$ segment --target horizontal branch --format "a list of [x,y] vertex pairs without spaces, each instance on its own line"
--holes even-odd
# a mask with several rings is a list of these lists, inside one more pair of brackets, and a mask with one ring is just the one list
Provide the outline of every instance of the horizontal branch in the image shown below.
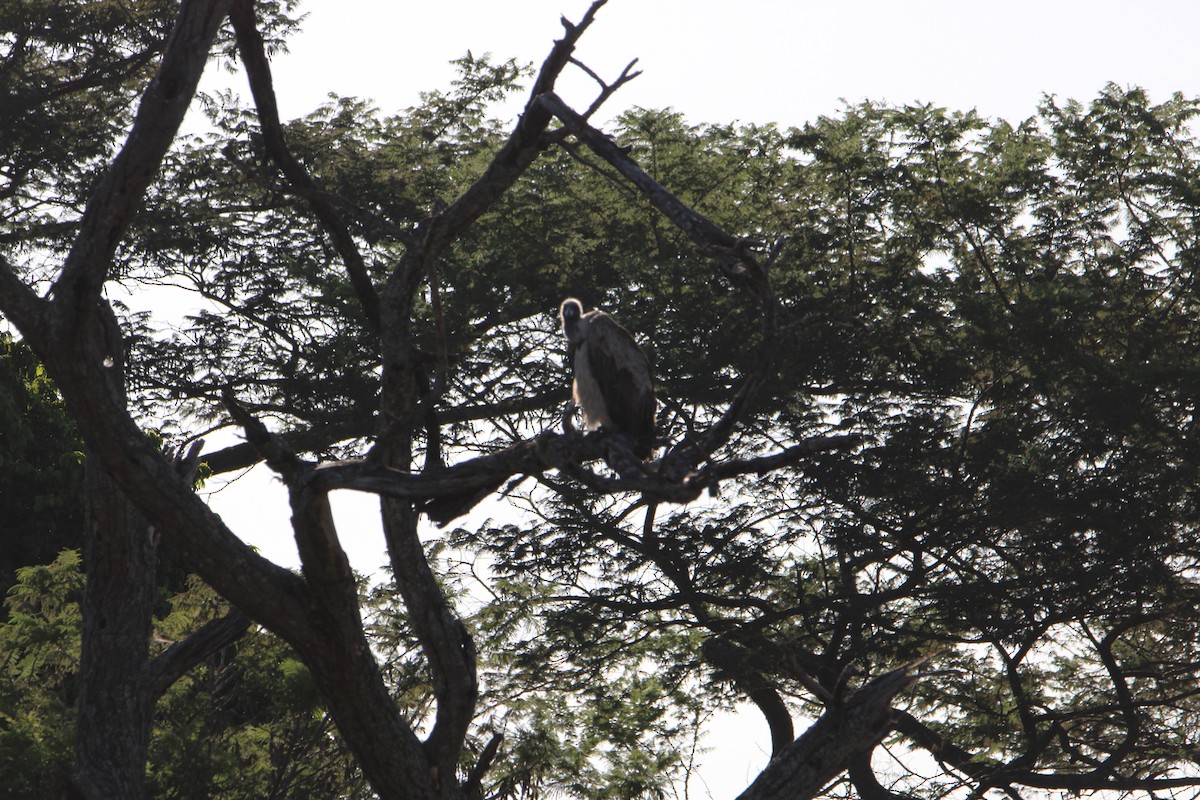
[[938,760],[978,782],[985,787],[1015,785],[1045,790],[1084,792],[1111,790],[1122,791],[1166,791],[1179,788],[1200,787],[1200,776],[1184,776],[1176,778],[1121,776],[1110,770],[1081,772],[1041,772],[1025,768],[1015,768],[1008,765],[977,758],[967,750],[946,740],[909,713],[902,711],[895,711],[894,730],[935,756]]
[[521,442],[498,452],[473,458],[448,468],[431,472],[405,472],[381,466],[370,460],[353,460],[320,464],[312,476],[312,488],[318,491],[349,489],[415,501],[426,501],[441,497],[462,495],[495,487],[506,479],[519,475],[536,475],[557,467],[597,491],[608,493],[638,492],[656,501],[688,503],[721,480],[748,474],[760,474],[794,464],[816,453],[853,447],[861,440],[853,435],[814,437],[770,456],[712,463],[677,480],[656,474],[653,465],[648,465],[639,477],[605,477],[583,468],[582,463],[603,459],[608,451],[605,434],[560,434],[548,431],[533,439]]
[[[432,412],[434,422],[441,425],[481,420],[491,420],[503,415],[527,413],[557,407],[569,398],[569,390],[564,386],[546,388],[529,394],[488,403],[469,405],[457,405],[437,409]],[[301,453],[320,450],[348,440],[369,437],[377,431],[377,423],[374,414],[357,419],[276,434],[281,443],[292,452]],[[204,454],[200,460],[206,464],[212,474],[222,474],[250,467],[262,461],[262,457],[251,443],[243,442]]]

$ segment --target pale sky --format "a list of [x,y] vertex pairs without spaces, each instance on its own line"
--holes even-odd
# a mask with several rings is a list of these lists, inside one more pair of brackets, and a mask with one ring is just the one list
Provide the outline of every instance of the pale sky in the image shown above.
[[[577,56],[603,76],[613,76],[634,57],[644,73],[609,102],[610,114],[627,106],[673,107],[694,122],[774,122],[792,126],[838,110],[847,101],[928,102],[1017,121],[1031,115],[1044,92],[1087,101],[1107,82],[1143,85],[1157,101],[1176,91],[1200,95],[1200,4],[1186,0],[1057,0],[989,2],[978,0],[825,0],[816,3],[775,0],[610,0],[579,44]],[[449,0],[404,4],[391,0],[309,0],[304,30],[275,66],[284,117],[304,114],[331,92],[373,99],[385,113],[416,104],[419,90],[444,87],[452,74],[448,62],[468,51],[539,64],[561,32],[560,14],[577,21],[589,5],[586,0]],[[563,81],[560,93],[581,106],[591,99],[591,80]]]
[[[1044,92],[1088,102],[1109,82],[1143,86],[1158,103],[1176,91],[1200,96],[1200,3],[1189,0],[1058,0],[989,2],[953,0],[791,2],[787,0],[610,0],[577,47],[576,57],[608,79],[635,57],[643,74],[611,99],[601,120],[632,106],[676,109],[692,122],[743,122],[799,125],[865,99],[893,103],[926,102],[1017,122],[1034,114]],[[448,63],[468,51],[540,64],[561,32],[560,14],[577,21],[589,5],[587,0],[458,0],[402,3],[391,0],[310,0],[301,8],[310,14],[301,32],[273,65],[281,113],[286,120],[309,112],[333,93],[370,99],[386,114],[417,104],[420,91],[446,88],[454,72]],[[213,496],[213,505],[237,533],[279,564],[298,564],[290,534],[285,491],[262,469]],[[732,797],[766,762],[766,727],[754,711],[721,722],[725,735],[709,742],[721,750],[720,767],[704,770],[713,797]],[[356,569],[371,573],[385,560],[373,497],[335,492],[334,503],[345,546]],[[578,107],[587,107],[594,95],[594,84],[576,71],[559,82],[559,94]],[[240,79],[215,76],[248,98]]]

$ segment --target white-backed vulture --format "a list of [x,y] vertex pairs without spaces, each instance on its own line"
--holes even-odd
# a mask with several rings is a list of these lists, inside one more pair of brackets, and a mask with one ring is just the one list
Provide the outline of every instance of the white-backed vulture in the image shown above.
[[560,317],[568,344],[568,359],[573,371],[573,400],[581,410],[586,428],[625,434],[633,440],[633,453],[643,460],[649,458],[654,446],[656,400],[648,359],[631,334],[605,313],[595,309],[584,314],[580,300],[568,298],[560,305]]

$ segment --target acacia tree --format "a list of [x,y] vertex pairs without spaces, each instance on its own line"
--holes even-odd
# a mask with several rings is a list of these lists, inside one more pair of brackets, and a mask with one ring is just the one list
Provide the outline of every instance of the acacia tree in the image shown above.
[[[272,8],[239,2],[182,2],[172,32],[99,51],[88,81],[34,86],[28,107],[43,112],[97,81],[111,88],[108,122],[118,128],[139,68],[162,54],[118,153],[77,150],[52,159],[36,134],[14,146],[13,178],[0,306],[54,375],[102,473],[211,586],[293,647],[309,669],[373,789],[382,797],[533,793],[552,786],[588,797],[660,792],[681,721],[733,696],[749,697],[768,721],[775,756],[745,796],[810,797],[843,773],[860,796],[887,797],[869,755],[888,730],[939,758],[945,775],[908,791],[1060,789],[1154,792],[1194,788],[1195,558],[1192,430],[1194,146],[1184,127],[1195,106],[1110,91],[1092,108],[1045,106],[1041,123],[1014,128],[930,109],[860,109],[785,135],[771,128],[690,128],[672,114],[631,113],[618,122],[619,147],[589,120],[632,71],[614,78],[581,114],[553,94],[600,2],[566,31],[534,78],[523,113],[507,134],[486,123],[484,107],[520,70],[468,58],[454,92],[385,121],[349,100],[285,128],[275,108],[263,35],[287,27]],[[152,698],[190,660],[146,661],[153,549],[141,523],[94,525],[88,608],[95,657],[83,656],[78,788],[87,795],[138,796]],[[619,309],[625,324],[650,337],[663,399],[661,455],[650,468],[605,472],[606,438],[556,432],[566,379],[547,353],[555,303],[567,292]],[[126,407],[125,378],[141,411],[168,403],[197,419],[237,421],[250,443],[203,457],[215,472],[265,459],[287,483],[302,566],[297,575],[259,558],[207,508]],[[397,606],[368,629],[326,497],[338,487],[379,493]],[[464,623],[444,560],[417,538],[420,516],[446,523],[503,485],[514,498],[528,479],[529,522],[450,533],[468,568],[484,564],[491,598]],[[182,338],[161,337],[144,320],[129,354],[102,287],[112,279],[182,280],[222,312],[200,314]],[[219,137],[171,146],[213,47],[235,50],[250,79],[254,110],[218,109]],[[920,658],[937,664],[905,709],[891,707]],[[489,735],[484,714],[510,715],[508,743]],[[48,252],[62,254],[49,274],[16,265]],[[23,201],[40,195],[60,198],[52,219]],[[797,710],[818,720],[797,737]]]

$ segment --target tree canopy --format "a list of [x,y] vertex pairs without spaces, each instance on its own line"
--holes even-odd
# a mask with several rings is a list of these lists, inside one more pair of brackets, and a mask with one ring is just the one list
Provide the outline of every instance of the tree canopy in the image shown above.
[[[14,103],[0,155],[0,311],[40,358],[86,443],[90,502],[81,649],[52,662],[80,678],[73,792],[163,796],[206,780],[213,796],[237,796],[222,776],[251,737],[306,744],[330,767],[303,773],[291,790],[393,798],[636,797],[678,794],[705,754],[700,735],[715,712],[747,701],[760,711],[774,752],[744,798],[1029,796],[1100,791],[1128,797],[1197,796],[1200,785],[1197,450],[1200,152],[1193,126],[1200,101],[1109,86],[1090,103],[1048,99],[1019,125],[928,105],[859,104],[799,128],[690,122],[672,109],[627,109],[601,131],[592,119],[636,72],[598,78],[596,102],[573,109],[553,89],[602,1],[571,24],[538,69],[466,54],[453,85],[396,114],[342,97],[293,122],[278,118],[267,56],[293,29],[290,5],[189,0],[125,12],[103,3],[43,27],[31,2],[5,5],[6,88]],[[659,450],[649,463],[632,465],[606,432],[582,434],[561,425],[570,380],[554,313],[565,295],[613,313],[650,354],[659,394]],[[302,569],[292,572],[257,555],[194,492],[196,469],[218,475],[265,461],[287,485]],[[378,493],[391,577],[366,592],[345,558],[327,497],[338,488]],[[257,728],[232,728],[184,702],[216,680],[236,639]],[[196,584],[170,617],[155,596],[158,538],[223,601]],[[251,94],[193,99],[201,70],[218,52],[239,62]],[[193,776],[169,754],[216,725],[229,736]],[[191,293],[202,310],[173,320],[135,303],[168,285]],[[518,120],[494,120],[492,104],[513,93],[527,100]],[[247,443],[204,452],[200,439],[231,426]],[[206,112],[209,133],[178,137],[185,113]],[[115,283],[133,289],[129,309],[105,298]],[[27,411],[22,422],[44,439],[58,434]],[[118,686],[103,680],[116,661],[132,665]],[[281,773],[256,760],[265,787]]]

